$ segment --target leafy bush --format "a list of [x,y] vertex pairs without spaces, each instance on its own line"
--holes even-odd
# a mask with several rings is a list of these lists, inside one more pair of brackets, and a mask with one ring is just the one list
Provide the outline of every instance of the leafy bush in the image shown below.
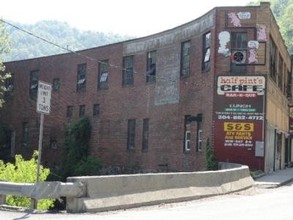
[[65,180],[67,176],[87,175],[91,175],[98,174],[98,170],[101,168],[101,164],[96,158],[88,156],[88,152],[91,133],[91,127],[90,122],[88,118],[85,117],[67,127],[65,134],[64,151],[64,155],[62,171],[62,175]]
[[[5,163],[0,159],[0,180],[5,181],[20,183],[35,183],[36,181],[37,160],[38,152],[35,150],[31,159],[26,162],[21,155],[15,155],[15,164],[9,163]],[[8,205],[26,207],[24,208],[29,208],[31,203],[31,199],[27,197],[21,196],[10,195],[6,197],[6,202]],[[37,209],[46,210],[52,207],[54,200],[50,199],[41,199],[43,200],[38,200]],[[44,166],[40,166],[39,181],[45,181],[50,172],[51,171],[47,168],[42,167]]]
[[95,158],[96,157],[88,156],[90,157],[86,157],[80,160],[78,164],[76,166],[74,170],[74,174],[75,176],[90,175],[97,175],[99,171],[102,167],[100,161]]

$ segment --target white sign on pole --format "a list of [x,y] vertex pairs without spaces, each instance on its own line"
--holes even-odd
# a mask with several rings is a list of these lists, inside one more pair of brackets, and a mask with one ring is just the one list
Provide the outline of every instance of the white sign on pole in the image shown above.
[[38,88],[37,105],[37,112],[42,113],[49,114],[50,112],[50,105],[51,95],[52,85],[41,81],[39,81],[38,84]]

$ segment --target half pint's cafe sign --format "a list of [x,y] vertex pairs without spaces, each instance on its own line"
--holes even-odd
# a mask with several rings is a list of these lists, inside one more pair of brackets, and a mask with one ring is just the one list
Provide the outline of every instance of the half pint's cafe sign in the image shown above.
[[256,97],[259,95],[264,95],[265,84],[265,80],[264,76],[219,76],[217,82],[217,94],[219,95],[223,95],[227,97]]
[[263,148],[264,144],[263,124],[264,120],[264,109],[266,78],[260,75],[246,76],[218,76],[217,81],[217,87],[215,103],[215,143],[221,148],[243,148],[255,153],[255,156],[263,156],[264,152]]

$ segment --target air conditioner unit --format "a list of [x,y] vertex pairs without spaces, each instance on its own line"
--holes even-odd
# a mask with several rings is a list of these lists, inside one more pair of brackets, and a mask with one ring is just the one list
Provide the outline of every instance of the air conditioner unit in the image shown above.
[[232,58],[232,63],[239,64],[245,64],[246,62],[246,51],[236,50],[238,51],[234,51],[232,54],[231,60]]

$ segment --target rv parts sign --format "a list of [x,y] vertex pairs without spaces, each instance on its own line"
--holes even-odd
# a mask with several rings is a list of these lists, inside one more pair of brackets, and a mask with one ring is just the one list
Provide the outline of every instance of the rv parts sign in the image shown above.
[[[230,149],[230,156],[232,151],[236,148],[238,149],[238,155],[240,149],[251,152],[255,156],[264,157],[264,136],[263,132],[264,124],[264,108],[266,80],[264,76],[218,76],[217,81],[217,88],[215,96],[214,116],[215,118],[215,144],[221,153],[225,149]],[[227,160],[228,158],[222,158]]]

